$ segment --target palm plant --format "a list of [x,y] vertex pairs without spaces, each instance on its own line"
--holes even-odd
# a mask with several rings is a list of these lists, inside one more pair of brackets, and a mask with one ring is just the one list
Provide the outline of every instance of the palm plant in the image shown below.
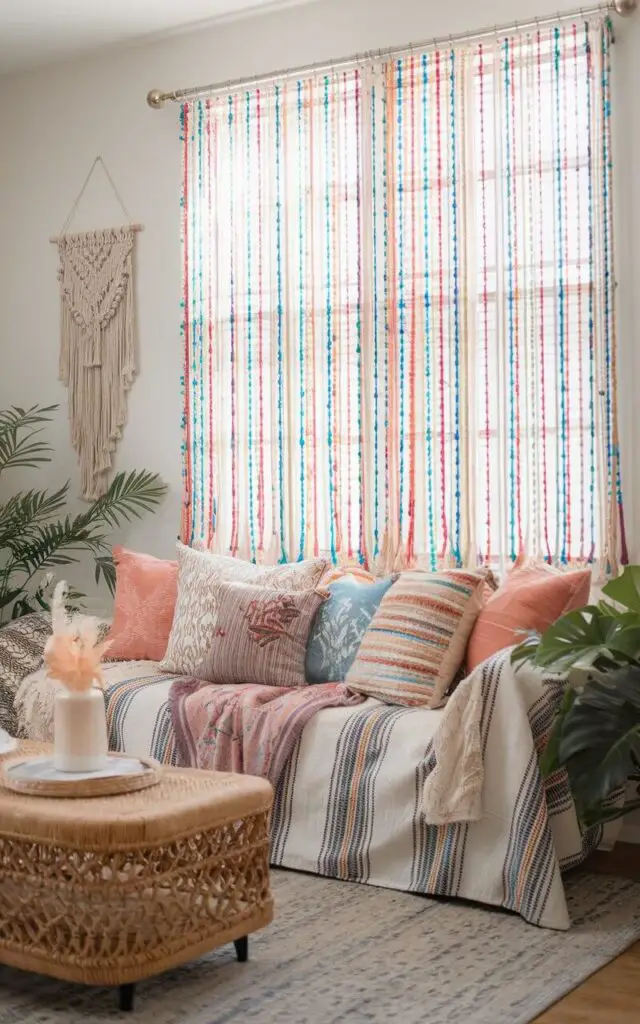
[[[143,470],[116,474],[107,492],[77,515],[63,514],[70,485],[68,481],[56,491],[32,489],[16,493],[0,504],[0,624],[41,608],[48,609],[47,594],[51,581],[50,570],[77,562],[83,552],[89,552],[95,558],[95,581],[104,580],[112,595],[115,589],[115,568],[109,552],[108,530],[152,510],[160,501],[167,490],[157,475]],[[28,409],[14,407],[0,412],[0,485],[4,482],[4,471],[14,468],[34,468],[51,461],[52,449],[43,436],[44,427],[57,407],[35,405]],[[76,591],[72,596],[79,600],[83,595]]]
[[602,590],[607,599],[563,616],[541,636],[529,636],[511,655],[515,664],[528,660],[541,668],[569,675],[570,684],[565,691],[562,704],[541,760],[541,770],[547,777],[562,768],[566,769],[579,815],[586,826],[612,820],[640,807],[640,799],[612,801],[612,797],[640,772],[640,566],[628,566],[622,575],[606,584]]

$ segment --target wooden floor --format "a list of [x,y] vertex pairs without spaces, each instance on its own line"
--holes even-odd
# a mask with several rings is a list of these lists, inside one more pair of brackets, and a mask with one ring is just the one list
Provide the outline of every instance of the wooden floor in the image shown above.
[[[597,973],[537,1019],[536,1024],[640,1024],[640,942],[633,947]],[[587,865],[588,869],[601,873],[629,877],[640,882],[640,845],[619,844],[612,853],[596,853]]]

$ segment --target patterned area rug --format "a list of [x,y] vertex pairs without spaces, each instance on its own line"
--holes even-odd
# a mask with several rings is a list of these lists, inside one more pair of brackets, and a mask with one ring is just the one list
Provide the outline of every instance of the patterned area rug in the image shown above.
[[[538,929],[507,913],[277,870],[273,876],[277,905],[275,923],[250,941],[250,962],[238,965],[231,946],[138,987],[136,1009],[129,1019],[139,1024],[222,1024],[253,1021],[263,1024],[335,1024],[345,1021],[385,1024],[392,1019],[417,1024],[526,1024],[640,937],[640,883],[584,874],[568,880],[569,904],[574,926],[567,934]],[[114,991],[86,989],[0,967],[0,1024],[100,1024],[120,1018]]]

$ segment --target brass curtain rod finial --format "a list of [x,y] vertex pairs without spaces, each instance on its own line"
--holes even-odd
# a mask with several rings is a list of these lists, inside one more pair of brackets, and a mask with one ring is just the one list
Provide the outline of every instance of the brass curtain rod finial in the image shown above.
[[637,0],[614,0],[614,7],[617,14],[624,17],[633,13],[637,8]]
[[163,107],[165,103],[165,97],[161,90],[157,89],[152,89],[147,95],[147,104],[153,109],[159,109]]

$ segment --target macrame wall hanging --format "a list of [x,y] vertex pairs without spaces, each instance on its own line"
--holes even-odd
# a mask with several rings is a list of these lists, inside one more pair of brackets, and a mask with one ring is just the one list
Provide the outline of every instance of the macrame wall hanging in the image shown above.
[[58,246],[60,263],[58,273],[61,297],[61,325],[59,377],[68,389],[68,401],[72,444],[79,459],[82,498],[92,500],[103,495],[108,488],[112,457],[126,421],[127,395],[135,376],[133,252],[135,233],[143,228],[137,224],[73,234],[66,233],[94,170],[100,163],[128,222],[130,217],[102,157],[97,156],[58,236],[50,240]]

